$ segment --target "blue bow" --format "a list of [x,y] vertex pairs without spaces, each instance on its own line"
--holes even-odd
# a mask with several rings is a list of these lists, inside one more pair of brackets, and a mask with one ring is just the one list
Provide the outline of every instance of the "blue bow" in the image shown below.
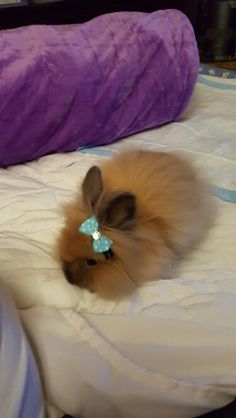
[[99,231],[99,226],[95,216],[92,216],[86,220],[80,225],[79,230],[82,233],[93,238],[93,245],[92,243],[94,253],[104,253],[108,251],[111,247],[113,243],[114,242],[107,237],[102,235]]

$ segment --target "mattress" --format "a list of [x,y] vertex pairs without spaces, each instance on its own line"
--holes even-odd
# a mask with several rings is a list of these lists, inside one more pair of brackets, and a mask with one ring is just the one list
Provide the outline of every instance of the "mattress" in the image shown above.
[[[124,139],[111,145],[97,148],[84,148],[71,153],[50,155],[33,162],[1,169],[0,184],[2,198],[0,204],[0,276],[12,291],[36,356],[44,387],[49,417],[56,418],[65,413],[86,418],[192,418],[228,403],[236,397],[236,259],[236,208],[235,203],[236,177],[236,80],[223,80],[212,76],[200,75],[191,103],[180,121]],[[56,236],[63,222],[60,211],[61,204],[73,197],[86,171],[92,165],[127,147],[154,150],[174,150],[186,156],[211,183],[218,207],[217,220],[206,240],[182,265],[178,276],[171,280],[151,282],[139,289],[128,299],[118,302],[104,301],[95,295],[68,284],[53,254]]]

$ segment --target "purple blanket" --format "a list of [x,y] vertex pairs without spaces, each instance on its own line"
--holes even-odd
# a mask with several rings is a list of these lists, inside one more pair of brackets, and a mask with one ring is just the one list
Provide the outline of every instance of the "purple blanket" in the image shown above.
[[119,138],[172,121],[177,120],[189,101],[195,84],[198,70],[198,52],[192,27],[187,18],[180,12],[173,10],[165,10],[150,14],[134,12],[123,12],[104,15],[80,25],[52,26],[32,26],[0,31],[0,166],[5,167],[13,164],[25,162],[53,152],[63,152],[73,150],[80,146],[107,144]]

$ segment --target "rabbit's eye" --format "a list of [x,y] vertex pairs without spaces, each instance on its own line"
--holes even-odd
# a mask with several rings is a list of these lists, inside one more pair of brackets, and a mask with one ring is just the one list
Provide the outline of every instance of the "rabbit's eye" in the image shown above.
[[92,266],[97,264],[96,260],[92,259],[93,258],[88,258],[87,260],[86,258],[86,263],[88,266]]
[[111,259],[114,255],[112,250],[110,248],[109,250],[103,253],[106,260]]

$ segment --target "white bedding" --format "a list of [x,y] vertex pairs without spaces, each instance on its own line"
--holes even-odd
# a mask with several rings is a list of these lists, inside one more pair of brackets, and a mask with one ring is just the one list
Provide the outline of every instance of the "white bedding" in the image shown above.
[[60,417],[62,412],[70,413],[76,417],[80,414],[85,418],[191,418],[230,402],[236,394],[236,204],[217,199],[219,212],[216,224],[203,244],[182,266],[180,274],[175,279],[150,283],[140,289],[129,299],[119,303],[105,302],[94,295],[69,285],[52,256],[52,250],[56,234],[62,223],[59,210],[60,204],[71,198],[89,166],[125,147],[144,147],[149,149],[178,150],[186,155],[214,185],[236,191],[236,82],[200,76],[192,101],[182,121],[136,135],[107,147],[66,154],[53,155],[42,158],[38,161],[1,170],[0,181],[1,196],[0,207],[0,276],[12,289],[38,359],[45,389],[50,417]]

